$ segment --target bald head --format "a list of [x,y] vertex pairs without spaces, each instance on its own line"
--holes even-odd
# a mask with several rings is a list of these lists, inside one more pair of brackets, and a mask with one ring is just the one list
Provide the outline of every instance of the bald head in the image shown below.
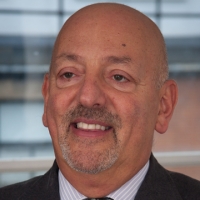
[[55,150],[56,158],[59,167],[66,178],[78,191],[89,197],[97,197],[106,196],[123,185],[141,169],[147,162],[151,153],[154,130],[161,133],[166,131],[176,100],[176,87],[173,81],[166,81],[168,71],[163,37],[156,25],[147,17],[134,9],[123,5],[110,3],[89,5],[78,11],[68,19],[62,28],[55,43],[50,74],[45,76],[43,87],[43,94],[45,101],[43,120],[44,125],[49,128]]
[[78,44],[76,48],[80,48],[83,43],[88,43],[88,48],[91,43],[94,43],[95,47],[102,48],[102,51],[108,50],[107,44],[113,45],[116,48],[122,48],[131,50],[135,55],[135,59],[140,59],[140,63],[137,65],[145,65],[146,74],[149,75],[151,71],[151,76],[157,87],[160,87],[168,77],[168,68],[165,45],[163,37],[157,26],[150,19],[140,12],[125,5],[113,3],[100,3],[91,5],[90,5],[79,10],[68,19],[63,26],[58,36],[56,41],[52,58],[52,62],[54,62],[59,53],[68,49],[69,46],[73,45],[74,41]]

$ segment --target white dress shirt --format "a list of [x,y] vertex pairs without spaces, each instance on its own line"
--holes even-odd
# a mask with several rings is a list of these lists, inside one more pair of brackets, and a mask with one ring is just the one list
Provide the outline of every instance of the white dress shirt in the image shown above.
[[[127,182],[118,189],[107,196],[108,197],[112,198],[115,200],[134,200],[136,194],[148,170],[149,166],[149,160],[144,167],[133,177]],[[58,180],[59,178],[59,187],[60,199],[63,200],[81,200],[87,197],[85,197],[85,196],[80,193],[67,181],[59,169]]]

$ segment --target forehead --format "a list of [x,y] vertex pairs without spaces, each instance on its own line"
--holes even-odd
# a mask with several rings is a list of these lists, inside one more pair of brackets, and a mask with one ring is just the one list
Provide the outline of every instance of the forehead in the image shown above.
[[68,42],[75,39],[83,42],[85,40],[94,42],[94,40],[101,42],[110,42],[115,43],[119,42],[126,47],[126,42],[131,42],[138,41],[134,45],[142,46],[142,42],[145,40],[147,35],[146,32],[148,32],[149,20],[142,14],[130,8],[125,7],[116,5],[108,6],[99,5],[91,8],[86,8],[78,12],[74,15],[72,15],[64,25],[61,31],[59,36],[63,38],[68,38]]
[[[130,66],[135,64],[133,59],[128,56],[124,56],[108,55],[103,56],[105,57],[100,57],[98,63],[99,61],[100,65],[106,66],[111,65],[125,65],[130,67]],[[54,65],[58,67],[60,65],[63,63],[75,63],[83,65],[87,65],[88,61],[87,62],[87,57],[84,57],[80,55],[71,53],[69,52],[65,52],[67,53],[62,53],[55,58]],[[92,61],[93,59],[91,58],[88,60]]]
[[137,28],[133,29],[128,22],[128,24],[119,22],[118,19],[113,20],[113,19],[106,20],[98,19],[84,19],[84,17],[80,19],[79,18],[71,19],[65,25],[60,33],[58,38],[56,42],[56,50],[54,53],[58,55],[67,51],[71,51],[75,54],[81,55],[82,54],[89,55],[97,53],[98,55],[103,54],[117,55],[118,54],[123,55],[128,55],[129,57],[134,54],[134,58],[138,54],[145,55],[146,45],[146,38],[145,34],[141,30]]
[[155,27],[151,28],[150,21],[141,14],[134,14],[130,11],[126,13],[120,11],[116,12],[116,10],[110,11],[108,12],[100,10],[96,11],[92,10],[91,12],[85,12],[77,14],[73,16],[66,22],[61,31],[56,41],[53,56],[53,60],[62,54],[66,54],[79,55],[85,59],[95,60],[99,60],[103,58],[111,56],[120,57],[129,57],[135,62],[136,66],[142,67],[147,66],[149,73],[151,66],[156,65],[151,52],[155,52],[152,43],[155,43],[152,38],[152,34],[151,33]]
[[142,50],[143,46],[138,46],[134,45],[132,41],[128,40],[130,36],[126,33],[127,37],[122,35],[122,37],[118,34],[107,31],[103,32],[106,33],[102,36],[101,32],[97,31],[92,31],[87,34],[83,30],[83,33],[77,34],[74,32],[68,32],[64,37],[60,37],[60,41],[57,46],[57,50],[54,56],[54,60],[56,63],[60,63],[69,61],[85,65],[90,64],[102,64],[100,65],[107,64],[105,65],[112,64],[117,64],[130,65],[134,64],[136,66],[140,66],[141,70],[144,63],[146,54],[144,49]]

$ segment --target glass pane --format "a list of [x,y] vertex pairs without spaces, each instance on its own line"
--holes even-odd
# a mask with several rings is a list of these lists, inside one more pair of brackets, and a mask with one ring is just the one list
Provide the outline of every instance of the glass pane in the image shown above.
[[20,14],[22,15],[16,14],[1,14],[0,12],[0,27],[1,25],[0,33],[1,35],[14,36],[18,35],[29,36],[44,36],[42,35],[49,36],[53,36],[57,34],[58,30],[58,17],[53,15],[51,16],[46,15],[42,14],[38,15],[32,14]]
[[199,37],[200,33],[200,17],[181,18],[179,17],[174,18],[170,17],[171,18],[163,17],[162,21],[161,22],[161,30],[163,33],[165,37]]
[[2,102],[0,106],[1,113],[1,124],[2,122],[1,129],[1,141],[4,142],[43,142],[47,141],[50,142],[50,137],[48,133],[48,130],[42,125],[42,121],[43,103],[37,102],[8,102],[4,103]]
[[[8,0],[6,1],[0,1],[0,107],[0,160],[13,158],[17,159],[22,158],[47,158],[54,159],[54,154],[53,149],[48,131],[42,124],[43,100],[41,93],[41,87],[44,75],[48,70],[55,38],[61,26],[67,18],[77,10],[82,7],[92,3],[99,2],[94,0],[37,0],[33,2],[24,0]],[[181,156],[186,152],[191,152],[195,155],[200,155],[200,89],[200,20],[199,11],[200,1],[194,0],[183,1],[185,0],[167,1],[146,0],[122,1],[116,1],[126,4],[135,8],[146,14],[154,21],[158,23],[164,35],[166,41],[168,53],[170,69],[170,76],[177,81],[179,89],[179,101],[168,130],[165,134],[161,135],[155,132],[155,136],[153,151],[162,156],[167,155],[163,153],[176,153]],[[38,174],[44,173],[44,171],[36,172],[0,172],[0,186],[5,185],[27,179]],[[166,167],[192,176],[200,180],[200,164],[194,166],[191,162],[191,165],[179,165],[175,166],[169,165]]]
[[199,10],[200,5],[200,1],[198,0],[186,0],[188,1],[182,0],[176,0],[174,1],[164,0],[162,4],[162,12],[165,13],[177,13],[175,14],[179,13],[190,14],[200,13],[200,8]]
[[[142,11],[140,12],[154,13],[155,11],[155,1],[153,0],[143,0],[145,1],[137,0],[131,0],[133,1],[127,0],[116,0],[112,2],[118,3],[121,3],[135,8],[136,9]],[[93,3],[102,3],[106,1],[102,0],[91,0],[87,1],[77,0],[64,0],[64,9],[67,11],[73,12],[83,7]],[[110,1],[111,3],[112,1],[112,0]]]
[[0,8],[3,9],[13,10],[34,11],[32,10],[39,11],[54,11],[58,10],[58,1],[56,0],[36,0],[32,1],[20,0],[3,0],[1,1],[0,2]]

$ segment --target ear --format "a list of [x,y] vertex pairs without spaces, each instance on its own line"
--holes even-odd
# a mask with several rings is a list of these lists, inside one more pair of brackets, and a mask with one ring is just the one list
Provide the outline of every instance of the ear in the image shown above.
[[47,105],[49,94],[49,74],[47,74],[49,73],[45,74],[42,87],[42,93],[44,100],[44,112],[42,118],[44,126],[48,127],[46,126],[48,126],[47,119],[47,113],[46,115],[47,111]]
[[176,84],[175,81],[171,80],[169,80],[165,82],[160,91],[160,99],[158,116],[157,121],[155,126],[155,130],[160,133],[164,133],[168,129],[168,125],[171,118],[176,104],[178,99],[178,89]]

